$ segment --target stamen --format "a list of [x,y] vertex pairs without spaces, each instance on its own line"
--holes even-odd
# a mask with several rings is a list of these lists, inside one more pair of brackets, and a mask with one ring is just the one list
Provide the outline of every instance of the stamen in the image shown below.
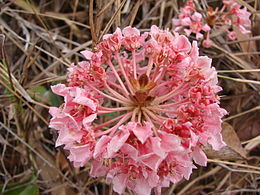
[[137,79],[137,69],[136,71],[137,67],[135,55],[135,50],[132,51],[133,67],[134,73],[134,78]]
[[187,98],[183,100],[178,102],[168,103],[170,104],[156,105],[150,106],[149,108],[157,107],[158,108],[166,108],[180,106],[187,103],[188,101],[189,103],[189,99]]
[[142,112],[140,108],[139,110],[138,115],[138,122],[141,123]]
[[135,122],[135,117],[138,112],[139,108],[140,107],[138,107],[134,109],[132,114],[131,121],[134,122]]
[[114,122],[115,121],[120,120],[118,119],[122,118],[127,115],[127,113],[122,115],[121,115],[106,122],[100,125],[95,127],[94,130],[96,130],[101,129],[101,128],[110,124]]
[[134,95],[133,89],[131,84],[129,80],[127,75],[126,74],[125,70],[122,64],[121,59],[118,52],[116,52],[115,56],[118,62],[119,66],[126,81],[128,88],[129,89],[131,94]]
[[[111,81],[107,80],[106,82],[110,85],[118,89],[122,92],[124,92],[124,89],[119,85]],[[123,93],[123,95],[124,95],[124,94]]]
[[173,110],[162,109],[154,107],[147,107],[149,110],[159,112],[168,113],[177,114],[177,111]]
[[165,81],[161,83],[160,84],[155,86],[150,92],[151,93],[152,93],[159,88],[161,88],[161,87],[172,83],[175,81]]
[[166,71],[166,68],[165,67],[163,68],[162,69],[155,79],[154,78],[154,82],[156,82],[160,80],[164,75]]
[[121,103],[125,105],[130,105],[128,103],[121,100],[108,95],[97,89],[89,84],[86,85],[92,89],[105,97],[106,97],[117,102]]
[[116,71],[114,66],[110,60],[108,62],[109,67],[111,68],[113,72],[120,84],[123,89],[128,96],[129,94],[129,93],[121,79],[118,74],[117,71]]
[[148,73],[146,73],[149,78],[149,76],[153,67],[153,61],[152,57],[149,57],[148,65],[147,72]]
[[128,107],[123,107],[113,108],[109,108],[101,106],[101,107],[96,108],[99,110],[108,111],[122,111],[127,110],[131,110],[135,107],[130,106]]
[[154,124],[155,121],[152,121],[149,116],[146,112],[143,112],[144,116],[145,116],[146,120],[152,124],[152,128],[154,133],[154,135],[158,137],[158,133],[156,128]]
[[143,108],[141,109],[149,115],[147,116],[150,116],[157,121],[160,122],[161,125],[164,121],[164,120],[168,119],[166,118],[164,119],[160,117],[157,115],[156,115],[151,111],[145,108]]
[[124,116],[116,125],[109,129],[108,130],[99,132],[95,134],[95,137],[97,137],[110,133],[110,136],[114,134],[114,133],[117,129],[117,128],[131,117],[132,113],[133,112],[128,112],[130,113],[127,113],[121,116],[121,117]]
[[153,76],[152,81],[154,81],[154,80],[158,74],[160,69],[158,66],[156,66],[154,71],[153,72]]
[[181,93],[182,93],[187,90],[189,85],[187,84],[183,84],[185,85],[181,85],[172,91],[165,95],[158,98],[154,100],[154,104],[158,104],[172,98],[172,97],[176,96]]
[[129,104],[133,103],[128,99],[123,96],[115,91],[111,88],[110,88],[106,82],[105,83],[105,84],[107,88],[112,95],[115,95],[113,96]]

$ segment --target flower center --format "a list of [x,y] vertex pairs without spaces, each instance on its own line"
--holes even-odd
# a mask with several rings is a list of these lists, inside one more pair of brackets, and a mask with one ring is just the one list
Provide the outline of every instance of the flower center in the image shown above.
[[154,82],[150,82],[148,77],[146,74],[142,74],[139,78],[138,80],[133,78],[130,79],[132,86],[135,91],[134,95],[130,95],[130,99],[131,99],[135,107],[142,107],[150,104],[150,103],[156,98],[148,94],[155,86],[156,88],[156,83]]

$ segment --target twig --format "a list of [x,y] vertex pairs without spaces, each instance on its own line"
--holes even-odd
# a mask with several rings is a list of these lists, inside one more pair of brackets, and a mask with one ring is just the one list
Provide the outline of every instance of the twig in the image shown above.
[[256,166],[249,165],[238,163],[232,162],[224,161],[213,159],[208,159],[208,162],[220,163],[225,164],[236,166],[243,167],[251,169],[260,170],[260,167],[256,167]]
[[260,109],[260,106],[257,106],[253,108],[248,110],[235,115],[231,116],[227,118],[223,119],[223,121],[227,121],[241,116],[247,114],[251,112],[256,111]]

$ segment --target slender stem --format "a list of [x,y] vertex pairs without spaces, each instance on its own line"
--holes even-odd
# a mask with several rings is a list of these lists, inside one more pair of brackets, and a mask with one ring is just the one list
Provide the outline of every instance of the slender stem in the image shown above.
[[139,108],[140,107],[138,107],[134,109],[132,114],[131,121],[134,122],[135,122],[135,117],[138,112]]
[[121,79],[116,70],[114,66],[110,60],[108,62],[109,67],[111,68],[113,72],[120,84],[123,89],[128,96],[129,94],[129,93]]
[[147,107],[149,110],[157,112],[161,112],[168,113],[177,114],[177,111],[176,110],[172,110],[162,109],[154,107]]
[[227,79],[238,82],[246,83],[250,83],[260,85],[260,81],[252,80],[242,79],[230,77],[221,75],[218,75],[219,78]]
[[164,75],[166,71],[166,68],[162,68],[162,69],[155,79],[154,78],[154,82],[156,82],[160,80]]
[[151,111],[145,108],[142,108],[144,112],[145,112],[154,119],[159,122],[160,122],[161,125],[164,121],[165,120],[168,118],[160,117],[157,115],[156,115]]
[[110,133],[112,135],[113,135],[116,129],[127,120],[131,117],[132,113],[133,112],[130,112],[123,115],[123,116],[118,123],[114,126],[110,128],[105,131],[102,131],[95,134],[95,137],[97,137]]
[[138,122],[141,123],[142,112],[140,108],[139,110],[138,115]]
[[94,130],[96,130],[101,129],[101,128],[114,122],[115,121],[120,120],[118,119],[125,117],[123,116],[127,115],[127,113],[122,115],[121,115],[106,122],[100,125],[95,127]]
[[175,81],[167,81],[163,82],[158,85],[155,85],[157,86],[153,88],[150,92],[151,93],[155,91],[157,89],[162,87],[163,86],[173,83]]
[[131,101],[120,94],[112,89],[113,88],[110,88],[108,84],[105,82],[105,85],[109,92],[113,95],[115,95],[113,96],[129,104],[131,104]]
[[118,62],[120,68],[127,84],[128,88],[129,89],[131,94],[134,95],[133,89],[131,84],[129,80],[127,75],[126,74],[124,67],[123,67],[121,59],[118,52],[117,53],[116,51],[115,56]]
[[126,107],[111,108],[109,108],[101,106],[102,107],[98,107],[97,110],[104,111],[120,111],[131,110],[134,108],[130,106]]
[[137,78],[137,71],[136,68],[137,70],[136,59],[135,54],[135,50],[133,50],[132,53],[133,63],[134,77],[136,80]]
[[120,120],[112,129],[112,130],[109,135],[112,136],[120,125],[121,125],[131,117],[132,113],[133,112],[128,112],[130,113],[126,113],[128,114]]
[[107,80],[106,82],[110,85],[118,89],[122,92],[124,92],[124,89],[119,85],[111,81]]
[[128,103],[114,97],[108,95],[97,89],[91,85],[89,84],[87,84],[89,88],[90,87],[92,89],[105,97],[106,97],[112,100],[116,101],[125,105],[130,105]]
[[167,94],[156,99],[154,101],[155,104],[158,104],[167,100],[171,98],[172,98],[172,97],[184,92],[185,91],[186,91],[189,85],[188,84],[184,84],[186,85],[180,86],[178,87]]
[[223,12],[225,10],[226,6],[225,3],[220,11],[221,12]]
[[[110,110],[112,111],[106,110],[102,110],[104,111],[98,111],[97,114],[105,114],[117,112],[119,111],[114,111]],[[125,108],[124,110],[126,110]]]
[[154,80],[158,74],[158,73],[160,69],[158,66],[156,66],[154,71],[153,74],[154,72],[152,80],[153,82]]
[[260,72],[260,69],[248,69],[244,70],[217,70],[218,73],[234,73],[232,72],[237,73],[245,73],[250,72],[248,73],[255,72]]
[[189,99],[187,98],[183,100],[182,101],[170,103],[168,104],[158,105],[154,105],[147,107],[147,108],[151,109],[149,108],[153,109],[154,107],[157,108],[167,108],[176,106],[180,106],[185,103],[189,102]]
[[153,61],[152,57],[149,57],[148,65],[147,72],[148,73],[146,73],[149,78],[149,76],[153,67]]
[[153,131],[156,137],[157,136],[158,138],[158,133],[156,128],[154,124],[154,123],[155,122],[160,125],[160,124],[155,121],[154,122],[151,120],[149,116],[146,112],[143,112],[144,116],[145,116],[146,120],[152,124]]

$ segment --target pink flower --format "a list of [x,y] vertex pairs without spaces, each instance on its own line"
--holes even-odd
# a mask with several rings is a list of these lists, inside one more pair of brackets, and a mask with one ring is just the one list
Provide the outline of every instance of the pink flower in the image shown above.
[[202,44],[203,47],[207,48],[211,47],[213,43],[210,38],[215,30],[221,31],[228,32],[228,38],[234,41],[237,37],[234,31],[230,30],[232,28],[236,25],[243,34],[250,33],[251,20],[250,19],[251,13],[247,11],[246,7],[242,8],[238,3],[232,0],[223,0],[223,6],[215,8],[215,10],[210,6],[206,13],[205,12],[201,12],[199,8],[196,7],[192,0],[186,2],[184,7],[180,9],[181,13],[177,17],[172,19],[173,26],[173,30],[177,32],[183,31],[188,36],[195,35],[196,40],[203,39]]
[[228,37],[230,40],[234,40],[238,37],[237,36],[236,32],[232,31],[229,31],[228,33]]
[[209,24],[202,24],[203,20],[202,21],[202,16],[200,13],[196,12],[195,11],[192,15],[184,18],[178,19],[173,19],[173,24],[178,27],[174,29],[176,30],[174,31],[178,31],[182,29],[183,28],[187,36],[190,36],[192,32],[193,33],[196,34],[196,39],[200,39],[203,38],[203,34],[200,32],[206,32],[210,30],[211,28],[207,25]]
[[[226,114],[225,110],[219,107],[219,97],[215,94],[221,90],[217,83],[217,77],[215,69],[211,65],[211,59],[205,56],[199,56],[197,42],[190,43],[184,35],[173,34],[166,30],[161,30],[156,26],[152,26],[150,31],[142,34],[137,28],[127,27],[122,31],[118,28],[115,33],[104,36],[103,40],[97,46],[95,52],[85,50],[81,52],[87,60],[71,66],[68,70],[68,86],[59,84],[52,87],[53,93],[64,97],[64,102],[59,108],[53,107],[49,111],[52,116],[50,127],[58,130],[58,138],[55,146],[65,145],[64,149],[69,150],[70,154],[68,158],[77,167],[83,167],[87,162],[91,165],[90,176],[95,177],[105,176],[107,183],[113,184],[113,190],[121,195],[127,188],[139,195],[149,194],[154,190],[157,194],[161,193],[161,188],[169,186],[170,182],[175,183],[184,178],[188,180],[194,167],[193,161],[199,165],[206,166],[207,158],[201,149],[203,145],[211,144],[214,149],[219,150],[224,144],[221,134],[221,118]],[[194,21],[200,23],[201,15],[197,13],[192,14],[194,6],[189,0],[185,12]]]
[[210,39],[206,39],[205,41],[204,39],[202,43],[203,47],[208,48],[212,46],[213,44],[213,43]]

